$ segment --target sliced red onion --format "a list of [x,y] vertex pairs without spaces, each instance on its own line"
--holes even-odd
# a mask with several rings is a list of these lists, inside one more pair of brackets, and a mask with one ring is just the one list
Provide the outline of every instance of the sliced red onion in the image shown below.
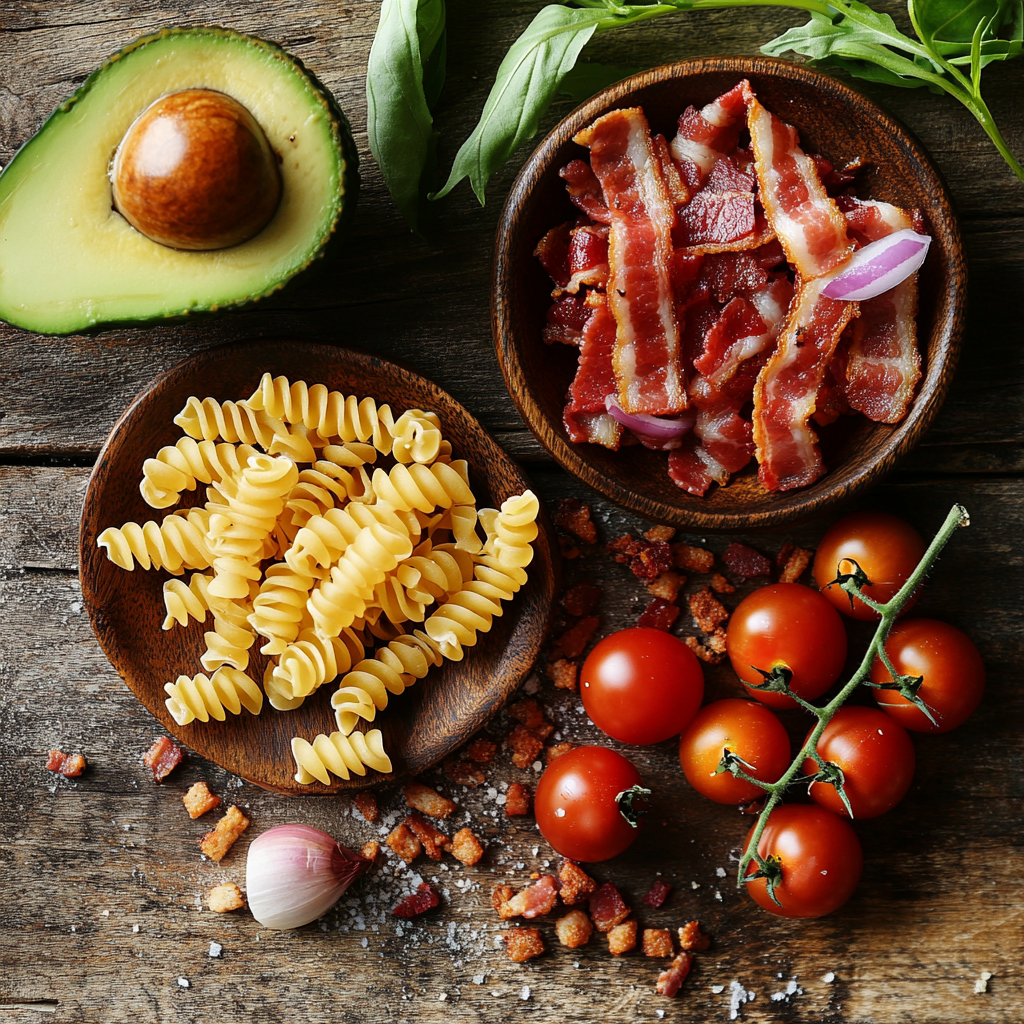
[[843,270],[823,289],[822,294],[829,298],[842,301],[861,301],[876,297],[893,288],[919,269],[925,260],[932,238],[909,229],[902,229],[869,244],[855,252]]
[[660,449],[678,447],[682,437],[693,428],[696,418],[695,414],[687,414],[677,419],[669,419],[643,414],[629,414],[623,410],[615,395],[609,394],[605,400],[606,409],[613,418],[636,435],[644,443]]

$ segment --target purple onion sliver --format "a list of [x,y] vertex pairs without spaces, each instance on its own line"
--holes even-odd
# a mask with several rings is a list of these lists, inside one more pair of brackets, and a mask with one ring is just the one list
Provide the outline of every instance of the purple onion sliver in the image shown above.
[[642,414],[629,414],[622,409],[616,397],[610,393],[605,400],[606,409],[615,420],[642,439],[647,439],[658,445],[662,445],[666,442],[676,441],[694,427],[695,417],[687,416],[676,419],[668,419]]
[[932,239],[909,229],[903,229],[863,247],[854,254],[843,272],[837,275],[823,290],[822,294],[826,297],[842,301],[863,301],[880,295],[899,284],[918,270],[924,262]]

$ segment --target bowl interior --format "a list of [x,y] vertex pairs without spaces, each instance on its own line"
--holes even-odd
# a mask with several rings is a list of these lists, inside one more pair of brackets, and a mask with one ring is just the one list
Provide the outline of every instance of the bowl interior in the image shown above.
[[[334,688],[329,682],[292,712],[277,712],[266,701],[260,715],[227,715],[227,721],[177,725],[164,705],[164,683],[199,672],[205,626],[192,621],[187,629],[162,630],[165,571],[124,571],[109,561],[95,539],[105,527],[162,518],[173,509],[155,510],[144,503],[138,490],[143,461],[182,435],[171,420],[191,395],[236,400],[250,396],[265,371],[388,403],[398,412],[415,407],[436,411],[457,457],[467,458],[478,507],[494,505],[530,486],[522,472],[463,407],[436,385],[390,362],[328,345],[272,340],[234,344],[202,353],[167,372],[133,403],[112,431],[93,472],[85,502],[80,537],[80,563],[83,594],[99,644],[133,692],[169,731],[206,758],[258,785],[283,792],[306,793],[358,788],[384,780],[380,773],[300,787],[294,780],[290,741],[293,736],[313,737],[336,729],[329,699]],[[396,776],[419,772],[440,760],[471,736],[505,701],[534,663],[547,622],[556,583],[550,525],[543,519],[527,584],[461,662],[446,662],[392,702],[370,727],[381,728]],[[255,644],[248,674],[260,682],[265,662]]]
[[[644,515],[680,526],[703,529],[733,529],[777,525],[810,515],[864,487],[886,471],[924,433],[944,397],[955,363],[963,325],[966,279],[959,232],[945,188],[925,154],[904,129],[864,97],[834,79],[798,65],[766,58],[722,58],[682,62],[637,75],[600,93],[560,122],[538,147],[513,186],[500,223],[496,243],[493,324],[499,359],[518,409],[543,445],[565,468],[617,502]],[[638,447],[615,453],[595,445],[570,443],[561,421],[565,397],[577,365],[575,347],[543,344],[541,332],[550,302],[550,281],[532,252],[546,230],[577,215],[557,171],[572,159],[586,157],[586,150],[571,141],[574,134],[610,109],[641,106],[653,130],[672,139],[678,117],[690,103],[699,108],[747,77],[766,108],[798,128],[804,151],[821,153],[840,166],[859,156],[870,164],[857,181],[858,195],[921,210],[934,243],[920,275],[919,341],[923,377],[908,417],[895,426],[875,424],[862,417],[842,417],[834,426],[818,430],[828,473],[808,489],[771,494],[759,484],[753,462],[724,488],[716,486],[702,499],[676,488],[666,473],[666,455]]]

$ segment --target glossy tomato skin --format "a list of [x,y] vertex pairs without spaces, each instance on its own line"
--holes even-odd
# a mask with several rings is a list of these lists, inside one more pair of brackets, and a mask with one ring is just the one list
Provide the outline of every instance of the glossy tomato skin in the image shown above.
[[551,846],[564,857],[583,862],[603,861],[620,854],[634,842],[639,830],[630,826],[620,812],[615,799],[618,794],[642,783],[641,776],[629,760],[616,752],[600,746],[581,746],[560,756],[549,765],[541,777],[535,796],[535,816],[541,833]]
[[704,693],[703,670],[693,652],[677,637],[658,629],[635,627],[618,631],[601,640],[586,659],[580,675],[580,692],[586,712],[595,725],[608,735],[624,743],[642,745],[658,743],[678,734],[685,728],[699,709]]
[[[940,621],[922,618],[899,622],[891,631],[885,645],[886,652],[898,673],[925,679],[917,694],[930,709],[937,724],[933,724],[922,711],[894,690],[872,690],[882,710],[907,729],[926,733],[947,733],[967,720],[981,701],[985,687],[985,669],[980,653],[968,636],[956,627]],[[891,676],[881,661],[876,659],[871,671],[871,681],[877,683],[890,682]]]
[[[876,620],[880,617],[858,599],[854,598],[852,609],[849,595],[833,582],[840,572],[850,572],[854,567],[844,559],[854,559],[873,583],[864,588],[864,595],[879,603],[885,603],[894,596],[916,567],[926,550],[925,541],[912,526],[892,514],[880,511],[864,511],[846,515],[830,528],[817,548],[812,571],[816,585],[837,610],[850,617],[866,621]],[[916,601],[916,594],[904,609],[909,609]]]
[[[822,595],[808,587],[793,583],[780,583],[760,588],[743,600],[732,615],[727,628],[726,646],[733,668],[744,684],[760,684],[764,680],[757,668],[769,672],[778,665],[788,667],[793,674],[789,687],[806,701],[820,696],[836,682],[845,664],[847,649],[846,633],[840,616]],[[786,694],[756,691],[748,687],[749,695],[774,708],[792,708],[796,703]]]
[[701,709],[682,735],[680,741],[680,761],[689,784],[705,797],[723,804],[739,804],[765,795],[762,789],[729,773],[714,774],[726,748],[752,766],[743,770],[766,783],[776,782],[790,765],[790,742],[787,732],[775,714],[764,705],[756,702],[736,699],[715,701]]
[[[844,790],[855,818],[874,818],[891,809],[904,797],[912,782],[915,764],[915,754],[912,741],[904,728],[879,709],[860,706],[847,706],[839,709],[824,729],[816,748],[822,758],[839,766],[844,774]],[[848,814],[835,787],[826,783],[812,783],[809,789],[811,798],[821,806],[841,816]],[[814,775],[818,769],[817,763],[809,758],[803,763],[804,775]]]
[[[776,915],[795,918],[813,918],[829,914],[844,904],[856,889],[863,868],[863,856],[859,839],[847,821],[816,805],[782,804],[772,812],[758,845],[758,852],[762,858],[773,856],[781,861],[782,879],[773,890],[782,907],[775,904],[769,895],[765,878],[747,882],[747,889],[760,906]],[[747,874],[757,871],[757,863],[752,861]],[[748,847],[755,831],[753,827],[747,837]]]

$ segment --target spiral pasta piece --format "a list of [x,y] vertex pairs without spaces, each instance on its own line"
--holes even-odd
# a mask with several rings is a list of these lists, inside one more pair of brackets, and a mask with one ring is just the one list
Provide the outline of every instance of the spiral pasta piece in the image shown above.
[[362,658],[366,647],[352,629],[346,629],[337,637],[323,638],[311,630],[302,630],[297,641],[287,646],[276,665],[264,679],[265,688],[273,706],[279,710],[287,710],[279,704],[304,699],[322,685],[349,671],[356,660]]
[[257,684],[242,671],[228,667],[218,669],[210,678],[201,673],[191,677],[180,675],[175,682],[165,684],[164,689],[169,695],[165,702],[168,710],[178,725],[185,725],[195,720],[207,722],[212,718],[224,722],[227,712],[237,715],[243,706],[253,714],[258,714],[262,708],[263,695]]
[[539,501],[533,491],[527,490],[521,495],[511,497],[504,502],[494,522],[494,536],[491,548],[494,554],[503,564],[523,568],[530,564],[534,554],[532,544],[538,534],[536,519],[539,512]]
[[383,738],[380,730],[374,729],[365,734],[356,732],[349,736],[336,732],[329,736],[322,734],[316,736],[312,743],[300,737],[294,737],[290,743],[297,769],[295,780],[301,784],[311,784],[315,779],[326,785],[330,780],[329,772],[347,781],[354,774],[364,776],[368,767],[383,773],[392,772],[392,762],[383,749]]
[[191,396],[185,406],[174,418],[174,423],[193,439],[215,441],[219,439],[232,443],[259,444],[264,450],[268,450],[276,434],[287,434],[287,430],[281,421],[265,412],[256,410],[243,402],[226,401],[222,403],[212,398],[199,399]]
[[270,566],[266,571],[258,593],[252,602],[252,611],[247,617],[252,629],[268,641],[260,649],[262,654],[279,655],[297,638],[301,623],[305,615],[307,601],[314,582],[314,576],[298,572],[285,561]]
[[374,599],[390,622],[397,625],[407,621],[423,622],[426,607],[455,593],[473,576],[473,557],[451,544],[432,546],[430,541],[426,541],[415,549],[413,555],[398,566],[394,574],[383,581],[374,591]]
[[440,429],[440,421],[436,414],[418,409],[411,409],[402,414],[394,424],[393,431],[394,439],[391,453],[398,462],[405,464],[412,462],[428,464],[434,461],[440,453],[443,440]]
[[375,470],[371,482],[372,489],[378,500],[397,510],[429,513],[438,508],[447,509],[454,505],[475,504],[475,499],[469,485],[454,463],[435,463],[429,466],[414,463],[409,466],[398,464],[387,473],[382,469]]
[[255,641],[255,634],[244,620],[240,623],[228,621],[214,614],[214,629],[203,634],[208,648],[199,659],[203,667],[208,672],[227,666],[243,671],[247,669],[249,662],[249,650]]
[[184,569],[207,569],[212,563],[212,552],[207,540],[210,516],[205,510],[191,509],[186,516],[170,514],[159,523],[151,520],[143,524],[126,523],[120,529],[108,528],[98,536],[97,545],[105,549],[108,558],[121,568],[132,571],[137,560],[142,569],[164,569],[178,576]]
[[140,491],[146,503],[155,508],[167,508],[177,503],[182,491],[195,489],[198,482],[210,484],[238,475],[249,457],[257,453],[250,445],[236,445],[205,440],[197,441],[187,436],[178,440],[175,445],[162,447],[155,457],[145,461],[143,465],[143,479],[140,484]]
[[163,586],[163,596],[166,614],[162,629],[169,630],[176,624],[186,627],[191,619],[203,623],[208,613],[239,625],[245,624],[246,617],[251,611],[251,601],[259,591],[258,584],[250,583],[249,600],[233,601],[217,598],[209,594],[209,585],[213,580],[213,575],[196,572],[192,575],[188,584],[177,578],[166,581]]

